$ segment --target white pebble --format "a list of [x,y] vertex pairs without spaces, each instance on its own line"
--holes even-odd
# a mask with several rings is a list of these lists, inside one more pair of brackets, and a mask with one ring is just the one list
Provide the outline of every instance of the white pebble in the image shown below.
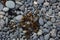
[[9,8],[8,7],[4,7],[3,10],[4,12],[5,10],[5,12],[9,10]]
[[15,7],[15,3],[12,1],[7,1],[6,4],[7,7],[10,8],[14,8]]
[[49,3],[48,2],[44,2],[43,6],[44,5],[45,6],[49,6]]

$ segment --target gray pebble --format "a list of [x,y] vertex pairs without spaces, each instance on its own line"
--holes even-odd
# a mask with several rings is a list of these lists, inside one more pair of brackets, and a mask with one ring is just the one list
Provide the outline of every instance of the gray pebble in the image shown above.
[[48,34],[44,36],[44,39],[47,40],[49,39],[50,35],[51,34]]
[[44,2],[44,0],[37,0],[37,3],[40,4]]
[[42,25],[44,24],[44,20],[41,18],[39,18],[39,22],[41,26]]
[[3,8],[3,4],[1,2],[0,4],[0,10],[4,9]]
[[23,4],[19,9],[24,11],[25,7]]
[[5,5],[9,8],[14,8],[15,7],[15,3],[12,1],[7,1]]
[[53,22],[49,21],[48,20],[47,25],[52,25],[52,23]]
[[57,20],[55,18],[51,18],[51,22],[55,22]]

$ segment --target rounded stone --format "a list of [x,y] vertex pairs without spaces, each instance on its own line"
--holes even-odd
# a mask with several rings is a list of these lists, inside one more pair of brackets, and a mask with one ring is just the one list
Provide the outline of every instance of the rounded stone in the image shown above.
[[2,11],[0,11],[0,15],[4,15],[6,14]]
[[1,2],[0,4],[0,10],[4,9],[3,8],[3,4]]
[[44,24],[44,20],[41,18],[39,18],[39,22],[41,26],[42,25]]
[[51,18],[51,22],[55,22],[57,20],[55,18]]
[[20,22],[23,17],[22,15],[19,15],[14,18],[14,19],[19,22]]
[[5,5],[9,8],[14,8],[15,7],[15,3],[12,1],[7,1]]
[[3,10],[4,12],[5,10],[5,12],[9,10],[9,8],[8,7],[4,7]]
[[47,25],[52,25],[52,23],[53,22],[49,21],[48,20]]

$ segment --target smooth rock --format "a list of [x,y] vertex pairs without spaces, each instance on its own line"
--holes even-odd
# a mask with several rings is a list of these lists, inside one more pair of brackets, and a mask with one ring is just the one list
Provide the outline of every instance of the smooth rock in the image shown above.
[[0,10],[0,15],[5,15],[5,12],[1,11]]
[[54,38],[50,38],[49,40],[56,40]]
[[58,16],[60,16],[60,12],[58,12]]
[[12,1],[7,1],[5,5],[9,8],[14,8],[15,7],[15,3]]
[[9,10],[9,8],[8,7],[4,7],[3,10],[4,12],[5,10],[5,12]]
[[43,6],[44,5],[45,6],[49,6],[49,2],[44,2]]
[[52,23],[53,22],[49,21],[48,20],[47,25],[52,25]]
[[44,36],[44,39],[47,40],[49,39],[50,35],[51,34],[48,34]]
[[38,36],[41,35],[42,35],[42,30],[39,30],[37,34]]
[[37,0],[37,3],[40,4],[44,2],[44,0]]
[[50,31],[52,37],[56,37],[56,29],[52,29],[52,31]]
[[19,15],[14,18],[14,19],[19,22],[20,22],[23,16],[21,15]]
[[41,18],[39,18],[39,22],[41,26],[42,25],[44,24],[44,20]]
[[25,7],[23,4],[19,9],[24,11]]
[[3,8],[3,4],[1,2],[0,4],[0,10],[4,9]]
[[55,18],[51,18],[51,22],[55,22],[57,20]]

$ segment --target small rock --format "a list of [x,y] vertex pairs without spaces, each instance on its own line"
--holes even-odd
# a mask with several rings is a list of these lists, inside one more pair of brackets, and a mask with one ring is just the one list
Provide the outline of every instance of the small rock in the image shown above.
[[21,15],[19,15],[14,18],[14,19],[19,22],[20,22],[23,16]]
[[52,38],[51,38],[48,40],[56,40]]
[[0,4],[0,10],[4,9],[3,8],[3,4],[1,2]]
[[52,23],[53,22],[49,21],[48,20],[47,25],[52,25]]
[[39,30],[37,34],[38,35],[42,35],[42,30]]
[[3,10],[4,12],[5,10],[5,12],[9,10],[9,8],[8,7],[4,7]]
[[51,18],[51,22],[55,22],[57,20],[55,18]]
[[41,18],[39,18],[39,21],[40,25],[43,25],[44,23],[43,19]]
[[44,39],[47,40],[49,39],[50,35],[51,34],[48,34],[44,36]]
[[45,28],[44,30],[43,28],[43,33],[48,33],[49,31],[49,30]]
[[60,12],[58,12],[58,16],[60,16]]
[[44,2],[44,0],[37,0],[37,3],[40,4]]
[[0,11],[0,15],[4,15],[6,14],[2,11]]
[[56,37],[56,29],[52,29],[52,31],[50,31],[52,37]]
[[43,6],[44,5],[45,6],[49,6],[49,2],[44,2]]
[[15,3],[12,1],[7,1],[5,5],[9,8],[14,8],[15,7]]
[[19,8],[19,9],[24,11],[25,7],[24,5]]

